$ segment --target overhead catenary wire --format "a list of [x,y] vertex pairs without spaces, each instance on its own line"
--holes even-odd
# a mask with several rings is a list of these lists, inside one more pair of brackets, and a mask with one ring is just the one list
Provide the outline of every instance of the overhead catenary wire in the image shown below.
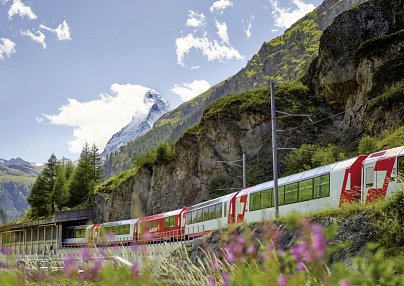
[[342,112],[337,114],[335,114],[326,118],[321,119],[304,125],[299,126],[286,129],[276,130],[278,132],[284,132],[298,129],[312,125],[313,125],[326,120],[340,115],[345,113],[345,111]]

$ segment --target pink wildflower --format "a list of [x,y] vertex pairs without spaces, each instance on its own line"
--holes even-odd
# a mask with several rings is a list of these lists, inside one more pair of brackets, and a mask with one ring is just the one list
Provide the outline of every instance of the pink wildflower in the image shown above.
[[223,272],[221,275],[221,276],[223,280],[223,286],[227,286],[230,285],[230,276],[228,272]]
[[297,262],[296,266],[296,270],[300,272],[300,271],[304,271],[306,268],[304,264],[305,263],[298,261],[300,262]]
[[352,285],[348,280],[344,279],[345,280],[341,280],[339,285],[342,286],[352,286]]
[[233,251],[229,247],[225,247],[226,253],[227,251],[226,260],[230,263],[234,262],[235,258]]
[[219,268],[219,264],[216,259],[215,259],[212,264],[212,265],[213,270],[215,270]]
[[282,286],[286,286],[288,283],[288,279],[286,275],[282,274],[280,274],[277,280],[279,285]]
[[89,248],[85,247],[86,248],[82,248],[80,249],[81,257],[84,261],[88,261],[90,260],[92,256],[90,251]]
[[323,259],[325,255],[327,244],[326,238],[322,229],[321,226],[314,224],[311,228],[311,232],[312,246],[314,253],[317,259]]
[[135,279],[139,278],[140,274],[140,271],[138,263],[134,263],[131,268],[131,271],[134,279],[135,277]]

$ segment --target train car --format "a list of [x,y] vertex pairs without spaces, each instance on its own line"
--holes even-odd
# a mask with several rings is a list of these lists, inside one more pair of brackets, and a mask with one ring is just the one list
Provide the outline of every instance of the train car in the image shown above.
[[187,238],[191,238],[201,236],[215,229],[218,229],[226,226],[230,223],[234,223],[235,219],[235,199],[238,192],[236,192],[211,200],[195,205],[189,208],[185,213],[186,219],[185,234]]
[[142,241],[155,242],[161,241],[176,240],[182,240],[184,237],[184,233],[185,219],[183,214],[186,208],[183,208],[164,213],[149,216],[141,218],[139,224],[138,239]]
[[64,228],[62,232],[62,245],[66,247],[76,247],[91,244],[94,242],[93,239],[95,231],[98,225],[94,224],[89,224],[91,225],[86,225],[72,226]]
[[362,200],[363,203],[368,203],[378,199],[387,197],[392,195],[397,191],[404,189],[404,146],[381,151],[370,154],[363,162],[362,185],[363,185]]
[[[279,211],[280,215],[284,215],[293,211],[307,213],[322,209],[331,208],[337,208],[345,201],[360,201],[361,195],[361,165],[367,156],[361,156],[313,169],[278,179],[278,193]],[[275,217],[273,181],[269,181],[240,191],[236,198],[236,207],[237,223],[242,221],[249,222],[260,221],[266,219],[272,219]]]
[[139,219],[128,219],[130,220],[117,221],[104,223],[100,225],[96,230],[96,235],[94,241],[98,244],[127,244],[133,242],[137,240],[138,226]]

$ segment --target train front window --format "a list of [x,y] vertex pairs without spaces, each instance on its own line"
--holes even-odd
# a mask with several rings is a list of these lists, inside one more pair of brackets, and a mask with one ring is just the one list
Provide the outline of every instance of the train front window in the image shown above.
[[374,168],[372,167],[367,167],[365,171],[365,184],[367,188],[373,187],[374,175]]
[[169,216],[171,217],[166,217],[164,221],[164,225],[165,223],[164,227],[167,228],[171,228],[175,227],[175,216]]

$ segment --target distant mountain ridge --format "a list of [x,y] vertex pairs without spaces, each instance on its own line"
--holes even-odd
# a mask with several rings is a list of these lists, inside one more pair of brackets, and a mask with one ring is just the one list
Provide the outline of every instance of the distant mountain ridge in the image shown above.
[[133,157],[149,151],[166,141],[177,141],[187,129],[199,122],[207,105],[225,95],[239,93],[256,88],[268,86],[270,79],[279,83],[295,80],[303,76],[312,61],[318,54],[318,49],[322,33],[334,20],[341,13],[359,5],[366,0],[325,0],[319,7],[296,22],[280,36],[263,44],[260,50],[252,58],[245,67],[233,76],[212,87],[207,91],[162,116],[154,125],[153,129],[122,147],[116,156],[108,157],[105,163],[105,172],[107,177],[131,167]]
[[122,146],[142,135],[152,128],[154,122],[164,114],[170,110],[169,104],[157,91],[150,89],[145,93],[144,98],[144,103],[149,106],[149,110],[147,114],[144,118],[137,118],[134,116],[129,124],[121,129],[121,130],[112,136],[101,155],[105,157],[114,152],[118,150]]
[[24,160],[20,158],[13,158],[9,160],[0,159],[0,208],[4,210],[8,220],[13,220],[22,217],[28,206],[27,197],[30,193],[33,184],[43,168]]

